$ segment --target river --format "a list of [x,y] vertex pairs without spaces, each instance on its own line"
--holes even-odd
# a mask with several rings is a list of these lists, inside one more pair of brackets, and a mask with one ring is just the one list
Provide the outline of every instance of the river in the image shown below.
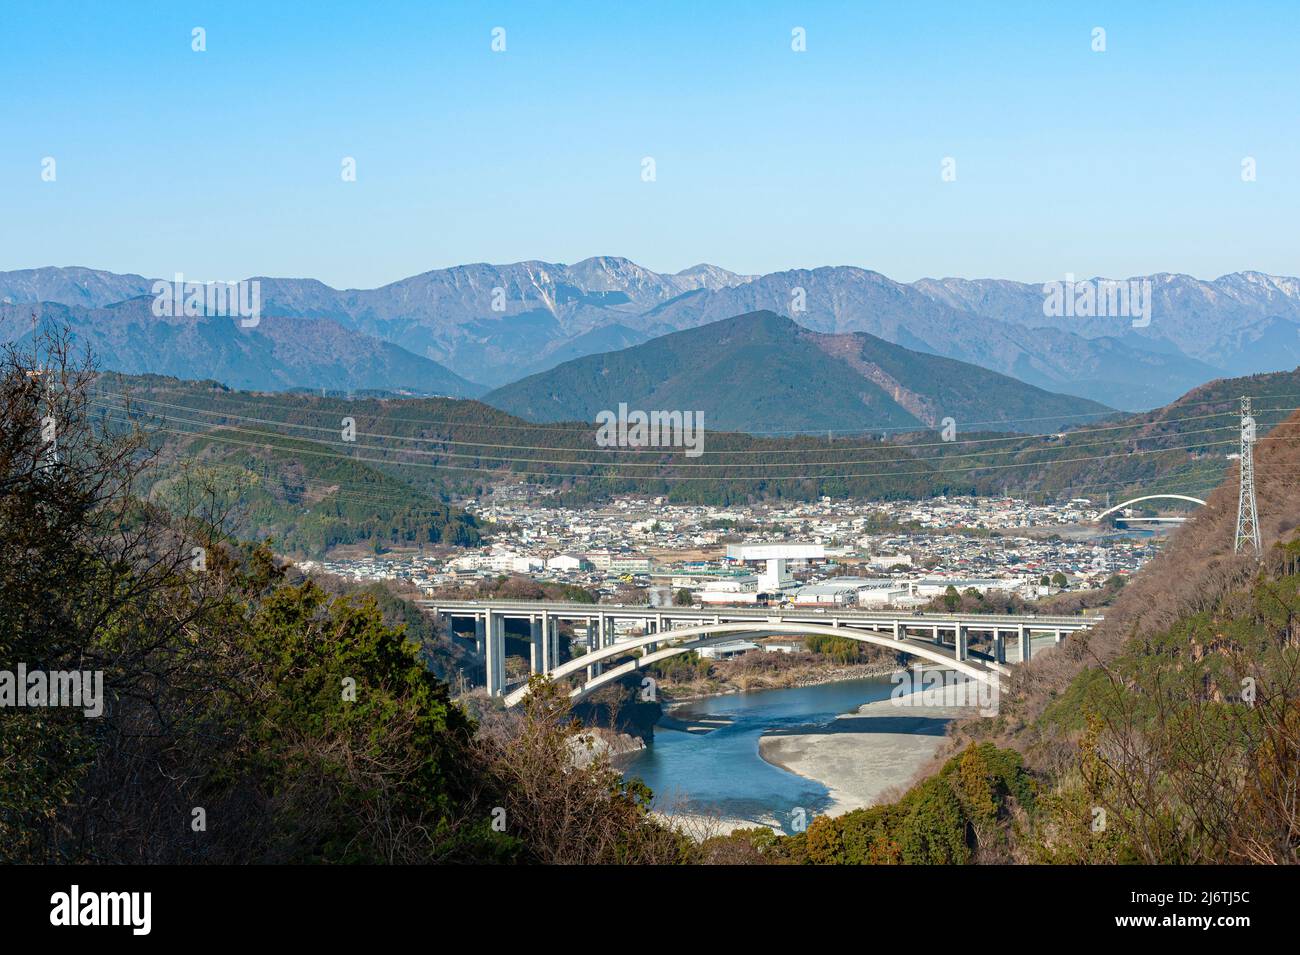
[[654,744],[619,762],[628,778],[639,777],[654,790],[656,807],[689,813],[708,813],[724,819],[744,819],[757,825],[777,823],[788,829],[794,808],[803,808],[809,818],[824,811],[831,803],[828,787],[765,762],[759,754],[759,739],[768,732],[787,732],[802,726],[822,726],[865,703],[888,699],[895,684],[885,676],[841,681],[806,687],[768,690],[713,697],[673,708],[670,717],[684,722],[728,718],[731,722],[707,733],[692,733],[656,726]]

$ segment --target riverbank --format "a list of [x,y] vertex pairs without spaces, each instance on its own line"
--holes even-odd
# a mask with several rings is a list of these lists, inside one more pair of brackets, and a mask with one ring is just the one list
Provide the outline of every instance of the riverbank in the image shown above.
[[720,668],[726,665],[715,663],[713,668],[721,671],[706,680],[674,684],[659,684],[657,689],[660,700],[667,706],[671,706],[740,693],[776,689],[802,688],[849,680],[887,676],[905,667],[893,659],[850,664],[841,664],[828,661],[801,663],[756,672],[749,670],[729,672]]
[[[946,727],[953,719],[974,714],[976,707],[952,705],[921,705],[919,694],[870,702],[821,726],[810,726],[774,731],[759,740],[759,755],[768,763],[828,787],[831,803],[824,813],[832,816],[875,804],[888,794],[902,789],[930,762],[946,741]],[[950,687],[944,704],[957,702]]]
[[646,743],[638,737],[601,727],[595,727],[573,738],[571,748],[575,765],[580,768],[588,765],[597,758],[616,759],[645,749]]
[[639,778],[654,792],[654,809],[690,834],[720,834],[739,827],[761,826],[792,831],[799,817],[822,815],[834,807],[829,786],[779,767],[761,757],[759,745],[764,736],[782,732],[802,734],[834,722],[838,715],[855,712],[866,702],[888,699],[897,683],[886,676],[873,676],[797,688],[726,694],[693,704],[675,705],[656,730],[654,744],[617,761],[627,778]]

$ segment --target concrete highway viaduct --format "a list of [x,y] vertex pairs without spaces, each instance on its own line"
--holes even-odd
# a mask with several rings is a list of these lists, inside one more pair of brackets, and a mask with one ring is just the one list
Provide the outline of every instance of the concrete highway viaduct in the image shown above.
[[[881,646],[955,670],[977,680],[997,682],[1009,672],[1008,661],[1025,662],[1032,657],[1034,640],[1050,645],[1099,622],[1103,617],[924,613],[823,608],[656,607],[518,600],[457,601],[432,599],[416,601],[425,612],[438,615],[454,630],[458,623],[472,626],[478,650],[487,662],[486,685],[491,695],[504,697],[507,706],[517,704],[528,692],[527,682],[507,687],[505,669],[505,620],[528,620],[531,672],[559,681],[580,680],[569,692],[576,701],[628,674],[670,656],[735,640],[738,636],[803,635],[820,634],[843,637]],[[558,626],[563,619],[586,631],[587,653],[561,664]],[[616,622],[639,624],[642,635],[615,640]],[[987,634],[990,647],[988,653],[971,650],[971,634]],[[605,665],[631,654],[632,658],[606,670]]]

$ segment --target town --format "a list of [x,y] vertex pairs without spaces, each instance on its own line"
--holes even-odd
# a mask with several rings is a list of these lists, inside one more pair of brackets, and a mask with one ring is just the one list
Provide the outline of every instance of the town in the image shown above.
[[428,594],[503,576],[518,576],[579,587],[607,602],[657,605],[688,602],[698,604],[784,604],[902,608],[920,606],[954,588],[961,593],[997,591],[1030,600],[1063,590],[1093,590],[1112,577],[1129,577],[1156,553],[1163,536],[1095,523],[1102,506],[1083,498],[1060,504],[1039,504],[1011,498],[940,497],[921,501],[861,501],[824,498],[816,502],[713,506],[669,504],[661,498],[621,498],[585,508],[549,506],[544,490],[516,484],[466,506],[481,521],[488,542],[480,549],[367,553],[299,563],[301,567],[364,581],[402,581]]

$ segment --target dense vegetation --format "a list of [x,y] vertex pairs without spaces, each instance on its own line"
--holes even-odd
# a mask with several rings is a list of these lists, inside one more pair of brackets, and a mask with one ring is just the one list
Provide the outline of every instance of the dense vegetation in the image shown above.
[[201,485],[172,488],[173,512],[152,507],[137,496],[154,458],[141,433],[105,433],[91,426],[90,370],[68,364],[65,340],[44,340],[40,359],[9,351],[0,364],[0,673],[101,673],[100,713],[73,706],[0,706],[0,862],[663,862],[682,858],[683,839],[649,817],[644,790],[624,783],[602,758],[574,764],[588,738],[566,717],[567,701],[545,685],[519,713],[488,712],[478,724],[456,703],[424,657],[441,654],[437,641],[392,622],[395,600],[370,593],[332,593],[312,581],[291,578],[266,547],[241,545],[222,536],[222,517]]
[[782,836],[767,828],[746,829],[705,841],[701,849],[706,859],[717,862],[840,865],[887,864],[965,864],[974,861],[1008,861],[1011,823],[1035,807],[1035,786],[1017,753],[987,744],[973,745],[947,762],[937,774],[912,788],[896,802],[849,812],[837,817],[820,816],[809,822],[805,831]]
[[294,554],[321,554],[337,544],[368,543],[376,553],[388,547],[475,546],[482,540],[474,517],[420,492],[398,479],[360,463],[325,459],[304,466],[311,443],[288,439],[273,439],[262,445],[231,451],[218,433],[187,440],[169,450],[190,462],[182,476],[159,480],[151,493],[166,507],[169,489],[176,480],[199,479],[220,488],[229,506],[228,531],[244,539],[274,538],[279,551]]
[[144,426],[159,454],[142,491],[165,506],[176,507],[172,490],[200,483],[210,488],[225,513],[225,531],[240,539],[272,538],[282,553],[318,555],[338,544],[366,544],[377,552],[388,547],[475,546],[481,539],[476,520],[431,490],[417,488],[401,476],[340,452],[342,431],[337,430],[338,446],[267,428],[254,430],[217,423],[222,419],[207,414],[226,388],[195,383],[184,390],[195,403],[189,410],[165,409],[108,396],[124,379],[106,375],[98,384],[91,416],[105,430],[119,430],[131,423]]
[[[273,535],[283,549],[314,553],[333,543],[457,545],[473,543],[479,530],[451,501],[484,497],[498,483],[527,482],[546,492],[544,501],[575,506],[624,492],[659,496],[673,502],[720,504],[849,496],[885,500],[952,494],[1011,494],[1056,498],[1165,491],[1199,494],[1219,483],[1236,441],[1237,397],[1254,394],[1261,436],[1300,402],[1300,371],[1213,382],[1160,411],[1088,421],[1077,429],[1046,437],[960,431],[952,443],[931,430],[892,438],[762,438],[710,430],[702,457],[691,460],[671,451],[598,448],[591,423],[530,424],[477,402],[446,399],[355,399],[311,395],[241,393],[211,382],[185,382],[159,377],[101,376],[93,406],[99,421],[115,428],[130,420],[149,430],[161,453],[158,478],[164,486],[187,468],[208,468],[236,503],[231,530],[243,536]],[[344,440],[345,418],[355,426],[355,441]]]
[[[971,614],[975,613],[1016,614],[1073,615],[1087,609],[1093,609],[1109,605],[1126,584],[1127,578],[1115,574],[1106,580],[1100,588],[1072,592],[1066,591],[1029,601],[1016,594],[998,590],[980,591],[972,587],[960,592],[950,585],[944,594],[934,597],[920,609],[927,612]],[[1049,577],[1042,578],[1053,586],[1064,588],[1066,577],[1059,572]]]
[[728,692],[739,692],[819,683],[845,673],[847,667],[868,666],[873,668],[862,672],[885,672],[903,665],[903,657],[890,649],[845,638],[827,637],[805,637],[807,652],[749,652],[727,659],[712,660],[701,657],[693,651],[672,656],[647,665],[641,670],[656,680],[658,689],[666,698]]

